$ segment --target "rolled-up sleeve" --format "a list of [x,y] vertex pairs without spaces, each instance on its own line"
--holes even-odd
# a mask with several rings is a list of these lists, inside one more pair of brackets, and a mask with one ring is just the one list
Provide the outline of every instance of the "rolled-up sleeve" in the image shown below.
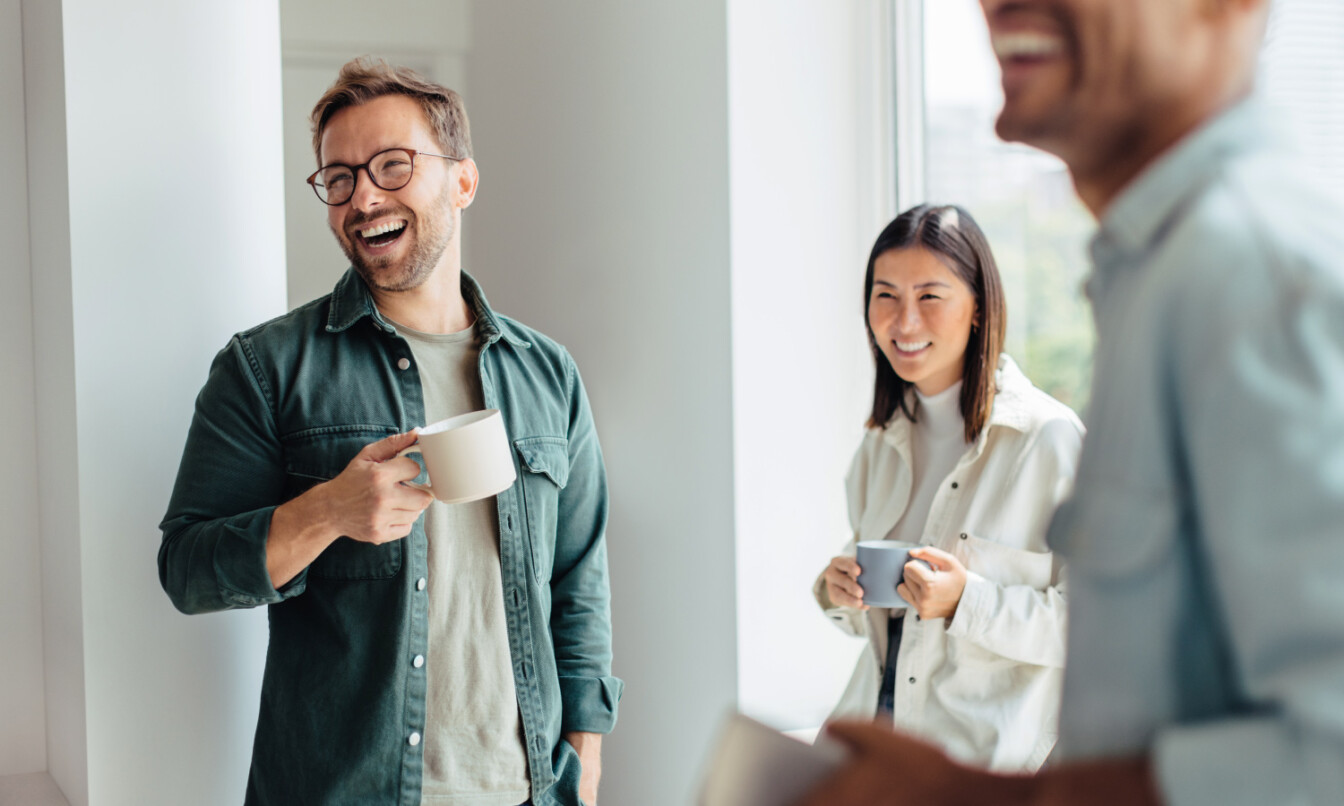
[[278,591],[272,586],[266,564],[266,543],[272,514],[283,493],[284,467],[267,390],[254,370],[256,363],[242,337],[236,337],[216,357],[198,398],[168,510],[160,526],[163,536],[158,555],[159,580],[175,606],[184,613],[200,613],[270,604],[302,592],[307,574],[301,574]]
[[566,353],[568,390],[570,402],[568,445],[570,463],[567,483],[560,494],[552,589],[551,625],[562,701],[562,732],[609,733],[615,726],[623,682],[611,674],[612,652],[609,575],[606,546],[608,496],[604,463],[587,396],[572,359]]

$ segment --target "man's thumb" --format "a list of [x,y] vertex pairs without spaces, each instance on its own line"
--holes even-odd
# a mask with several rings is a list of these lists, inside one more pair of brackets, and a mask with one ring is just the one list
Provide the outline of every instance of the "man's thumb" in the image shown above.
[[365,459],[377,462],[384,462],[396,457],[399,452],[414,444],[418,438],[418,429],[414,429],[408,432],[395,434],[367,445],[360,451],[360,456]]

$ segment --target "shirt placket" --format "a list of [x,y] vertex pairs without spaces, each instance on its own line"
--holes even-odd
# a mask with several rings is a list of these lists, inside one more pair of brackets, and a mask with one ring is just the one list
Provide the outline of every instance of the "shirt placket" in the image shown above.
[[[531,620],[528,610],[524,533],[525,527],[521,479],[497,497],[500,556],[507,632],[532,790],[537,793],[549,783],[550,748],[544,727],[544,715],[537,683]],[[484,401],[487,408],[500,408],[500,399],[493,368],[487,356],[500,335],[494,332],[480,351],[478,364]]]
[[[424,530],[423,518],[419,518],[405,540],[409,565],[403,584],[410,599],[408,641],[399,660],[403,671],[404,687],[403,746],[400,802],[405,806],[419,806],[423,776],[423,739],[426,717],[429,587],[428,582],[428,544]],[[408,342],[389,326],[377,324],[386,334],[387,356],[401,400],[401,427],[403,431],[424,424],[424,399],[418,371]]]

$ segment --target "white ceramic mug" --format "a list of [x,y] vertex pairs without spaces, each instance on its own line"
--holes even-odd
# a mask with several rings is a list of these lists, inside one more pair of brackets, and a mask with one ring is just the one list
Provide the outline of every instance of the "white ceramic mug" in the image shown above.
[[429,477],[429,484],[410,482],[406,484],[431,493],[436,499],[448,504],[463,503],[497,495],[510,487],[516,479],[516,473],[501,413],[498,409],[489,409],[456,416],[427,425],[418,430],[418,443],[403,450],[397,456],[420,453]]

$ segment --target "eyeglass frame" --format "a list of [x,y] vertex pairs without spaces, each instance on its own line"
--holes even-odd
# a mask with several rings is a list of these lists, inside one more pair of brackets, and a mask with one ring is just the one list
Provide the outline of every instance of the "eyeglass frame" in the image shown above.
[[[369,160],[362,164],[353,166],[343,163],[330,163],[319,168],[305,180],[313,189],[316,196],[327,206],[341,206],[351,201],[357,189],[358,175],[362,169],[374,186],[382,190],[392,192],[406,187],[414,176],[415,160],[417,156],[431,156],[461,162],[464,158],[447,155],[430,153],[404,147],[392,147],[375,153]],[[370,166],[381,156],[392,151],[401,151],[410,154],[411,171],[405,183],[395,188],[381,186],[373,175]],[[333,203],[324,198],[316,180],[320,173],[334,167],[344,167],[350,169],[353,179],[352,191],[349,197],[338,203]]]

